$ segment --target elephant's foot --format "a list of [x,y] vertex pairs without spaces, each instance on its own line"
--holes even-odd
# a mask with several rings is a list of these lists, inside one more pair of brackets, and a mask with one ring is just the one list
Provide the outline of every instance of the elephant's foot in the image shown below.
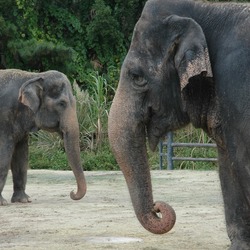
[[3,195],[0,195],[0,206],[4,206],[8,204],[6,200],[1,196]]
[[249,250],[250,248],[250,240],[249,238],[249,242],[237,240],[232,241],[232,244],[230,248],[228,249],[231,250]]
[[13,194],[12,199],[11,197],[11,201],[12,203],[16,202],[25,203],[31,202],[31,200],[29,196],[23,191],[15,191]]

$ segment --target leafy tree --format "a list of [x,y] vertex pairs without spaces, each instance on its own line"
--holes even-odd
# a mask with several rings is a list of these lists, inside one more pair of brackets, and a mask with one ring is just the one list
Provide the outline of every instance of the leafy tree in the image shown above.
[[34,39],[28,40],[20,40],[9,42],[8,47],[9,51],[11,52],[15,59],[15,64],[21,68],[27,70],[38,70],[43,71],[51,69],[55,69],[67,72],[70,70],[71,63],[67,62],[68,58],[72,58],[74,51],[70,48],[60,44],[56,44],[42,40],[38,41]]
[[109,65],[110,62],[115,63],[111,60],[115,59],[115,56],[119,57],[125,51],[125,47],[123,45],[124,38],[122,33],[121,33],[118,21],[114,18],[111,7],[105,4],[104,0],[96,0],[91,10],[92,15],[91,20],[89,24],[86,29],[87,37],[87,43],[88,47],[92,53],[91,54],[91,59],[94,63],[98,63],[100,68],[104,65]]
[[137,19],[145,1],[137,0],[124,1],[120,0],[65,0],[61,1],[55,0],[46,0],[42,1],[36,0],[0,0],[0,45],[1,67],[16,68],[41,71],[49,69],[57,69],[66,73],[69,77],[78,81],[78,83],[84,84],[88,69],[97,69],[103,72],[108,72],[108,68],[111,66],[119,67],[122,60],[128,47],[134,25]]
[[[96,69],[103,73],[109,74],[110,67],[120,68],[122,62],[130,43],[134,26],[140,15],[146,0],[76,0],[0,0],[0,68],[19,68],[29,70],[43,71],[49,69],[57,69],[67,74],[71,79],[75,79],[86,88],[88,88],[86,79],[89,71]],[[118,79],[112,79],[115,83]]]

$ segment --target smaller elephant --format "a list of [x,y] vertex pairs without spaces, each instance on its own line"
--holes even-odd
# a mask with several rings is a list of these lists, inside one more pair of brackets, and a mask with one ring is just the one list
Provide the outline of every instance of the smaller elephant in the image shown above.
[[31,202],[30,198],[25,192],[27,177],[28,155],[28,143],[29,133],[40,130],[40,129],[52,132],[57,132],[64,138],[64,145],[68,160],[77,181],[77,193],[71,192],[70,195],[72,199],[77,200],[81,199],[86,193],[86,183],[82,167],[81,166],[79,140],[79,128],[76,111],[76,103],[69,80],[64,74],[57,71],[49,71],[41,73],[34,73],[13,69],[7,70],[0,70],[0,134],[0,205],[6,205],[7,201],[2,196],[2,192],[7,178],[8,170],[11,169],[13,178],[13,186],[14,192],[10,202],[23,202],[21,203]]

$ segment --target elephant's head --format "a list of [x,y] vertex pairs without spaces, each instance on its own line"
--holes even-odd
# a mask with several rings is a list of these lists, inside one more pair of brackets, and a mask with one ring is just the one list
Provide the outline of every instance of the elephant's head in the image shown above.
[[65,75],[56,71],[50,71],[33,75],[30,79],[23,83],[19,91],[19,101],[30,108],[34,114],[35,124],[37,128],[53,132],[57,132],[63,136],[65,149],[69,163],[74,173],[77,183],[78,188],[76,194],[72,191],[70,195],[72,199],[77,200],[82,198],[86,192],[86,183],[83,171],[81,166],[79,140],[79,129],[76,111],[76,102],[72,92],[71,84]]
[[123,64],[118,87],[109,115],[109,138],[112,149],[126,180],[135,212],[139,221],[145,228],[153,233],[159,234],[167,232],[172,228],[175,222],[175,214],[173,209],[168,205],[162,202],[153,202],[150,174],[146,149],[146,136],[148,139],[150,148],[154,150],[158,143],[160,138],[165,135],[167,131],[175,130],[182,127],[190,122],[190,116],[185,108],[182,95],[184,90],[188,85],[191,78],[212,76],[206,41],[202,29],[194,20],[174,15],[167,15],[163,18],[153,14],[152,7],[149,14],[145,9],[135,27],[130,48]]

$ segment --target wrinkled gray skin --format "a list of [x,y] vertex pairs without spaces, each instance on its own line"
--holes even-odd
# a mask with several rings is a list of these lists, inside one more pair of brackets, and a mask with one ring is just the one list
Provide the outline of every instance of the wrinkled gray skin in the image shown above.
[[[226,222],[228,235],[232,243],[230,249],[250,249],[250,154],[249,150],[250,140],[250,34],[250,4],[223,3],[219,4],[179,0],[151,0],[146,3],[141,16],[135,27],[130,48],[123,64],[118,88],[109,114],[109,140],[116,158],[124,174],[129,190],[137,218],[146,229],[154,233],[164,233],[170,230],[175,222],[175,215],[171,207],[162,202],[158,202],[154,204],[145,141],[148,136],[150,148],[154,150],[158,143],[160,138],[168,132],[181,128],[191,122],[195,127],[204,129],[217,143],[219,159],[219,173],[224,201]],[[157,212],[163,214],[159,218]]]
[[77,193],[72,191],[70,195],[72,199],[77,200],[82,198],[86,192],[86,184],[84,174],[81,166],[79,142],[79,129],[76,111],[76,102],[72,92],[71,84],[65,75],[56,71],[49,71],[41,73],[32,73],[13,69],[15,70],[0,70],[0,133],[0,205],[6,205],[7,201],[2,197],[2,193],[6,180],[9,168],[11,169],[13,177],[13,186],[14,192],[11,201],[25,203],[31,201],[29,196],[25,193],[25,189],[27,177],[28,155],[28,140],[29,132],[41,129],[53,132],[57,132],[62,135],[67,156],[70,165],[74,173],[77,183]]

